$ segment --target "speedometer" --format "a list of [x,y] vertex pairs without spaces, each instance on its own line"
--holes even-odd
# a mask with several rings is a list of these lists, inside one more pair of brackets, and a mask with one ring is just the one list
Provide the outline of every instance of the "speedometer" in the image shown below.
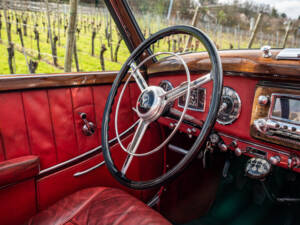
[[233,89],[225,86],[222,93],[221,102],[218,114],[217,121],[219,124],[226,125],[231,124],[239,117],[241,110],[241,101],[239,96],[237,92]]

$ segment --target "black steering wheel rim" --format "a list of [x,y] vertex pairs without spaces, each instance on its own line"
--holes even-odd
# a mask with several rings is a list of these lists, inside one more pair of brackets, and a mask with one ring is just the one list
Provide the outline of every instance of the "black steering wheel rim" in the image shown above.
[[[102,126],[102,149],[105,162],[108,169],[113,176],[115,178],[122,184],[128,187],[141,190],[160,186],[174,178],[180,174],[198,154],[201,146],[203,145],[214,125],[216,120],[222,94],[223,80],[222,64],[216,48],[212,41],[208,37],[207,35],[200,30],[194,27],[182,25],[174,26],[163,29],[154,34],[144,41],[133,51],[122,67],[114,81],[108,97],[104,111]],[[208,114],[200,133],[190,150],[178,164],[161,176],[151,180],[145,181],[134,181],[129,179],[120,172],[115,165],[111,156],[110,151],[108,136],[110,116],[112,108],[118,89],[130,68],[130,64],[146,50],[150,45],[163,38],[174,34],[188,34],[198,39],[206,48],[210,58],[212,66],[211,74],[213,82],[213,90]]]

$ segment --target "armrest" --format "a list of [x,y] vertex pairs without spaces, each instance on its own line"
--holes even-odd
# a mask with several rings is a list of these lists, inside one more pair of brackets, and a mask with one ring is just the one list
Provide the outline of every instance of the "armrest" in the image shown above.
[[3,161],[4,162],[0,162],[0,186],[3,186],[18,182],[29,178],[33,178],[34,176],[38,175],[40,168],[39,161],[39,157],[37,156],[29,155],[31,156],[26,156]]

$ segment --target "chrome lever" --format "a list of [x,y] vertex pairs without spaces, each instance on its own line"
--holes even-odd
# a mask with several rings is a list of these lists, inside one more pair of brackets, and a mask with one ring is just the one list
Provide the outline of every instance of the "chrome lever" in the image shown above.
[[82,131],[85,136],[90,136],[94,134],[95,132],[96,127],[93,122],[88,121],[87,118],[87,114],[85,113],[78,113],[80,114],[80,118],[83,120],[84,124],[82,128]]

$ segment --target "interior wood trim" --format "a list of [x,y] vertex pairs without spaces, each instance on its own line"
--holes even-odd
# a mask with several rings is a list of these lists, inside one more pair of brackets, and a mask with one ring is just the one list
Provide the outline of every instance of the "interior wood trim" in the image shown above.
[[298,150],[299,148],[299,144],[297,144],[297,141],[293,141],[287,137],[282,137],[281,139],[277,139],[274,137],[269,136],[263,133],[258,132],[256,128],[255,129],[254,121],[258,119],[264,118],[268,118],[269,111],[271,106],[271,102],[266,105],[260,105],[258,101],[259,96],[267,96],[271,97],[272,94],[275,93],[295,95],[300,95],[300,89],[288,89],[287,84],[284,84],[283,88],[278,85],[277,87],[276,87],[261,85],[260,84],[256,87],[254,100],[252,110],[250,126],[250,133],[252,137],[271,143],[273,143]]
[[70,73],[52,74],[48,74],[12,75],[0,75],[0,91],[7,91],[29,89],[45,88],[64,87],[81,86],[103,84],[112,84],[118,72],[117,70],[112,72],[88,72]]
[[[279,49],[271,50],[272,54],[271,58],[264,58],[261,50],[229,50],[219,51],[223,67],[223,72],[243,73],[246,77],[247,74],[254,74],[257,76],[270,77],[271,79],[275,79],[279,77],[287,79],[300,79],[300,61],[294,60],[277,60],[276,57],[280,51]],[[207,52],[199,52],[197,53],[182,54],[181,56],[187,64],[191,72],[197,73],[205,71],[210,71],[211,63],[209,58]],[[184,72],[184,68],[182,64],[177,60],[173,57],[168,57],[161,61],[153,64],[148,68],[147,72],[150,76],[154,75],[158,73],[169,73]]]

